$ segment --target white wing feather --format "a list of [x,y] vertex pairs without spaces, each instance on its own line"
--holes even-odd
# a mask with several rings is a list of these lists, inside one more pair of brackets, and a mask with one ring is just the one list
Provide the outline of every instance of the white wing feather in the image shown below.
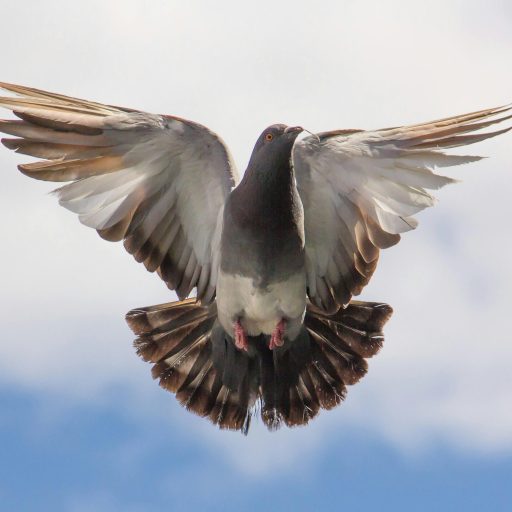
[[109,240],[123,240],[127,250],[150,271],[156,270],[171,289],[176,289],[179,297],[186,297],[195,286],[199,297],[207,302],[214,296],[216,283],[216,257],[212,248],[217,242],[223,205],[237,179],[236,170],[226,146],[218,136],[201,125],[171,116],[163,116],[110,106],[10,84],[0,84],[5,89],[19,96],[0,98],[0,105],[13,111],[21,120],[0,120],[0,131],[18,138],[1,140],[10,149],[45,160],[19,166],[21,171],[36,179],[73,182],[56,190],[60,204],[78,215],[82,223],[97,230],[101,236]]
[[376,267],[380,249],[396,244],[402,233],[413,229],[418,225],[414,215],[426,208],[434,205],[435,199],[427,190],[436,190],[456,180],[434,173],[436,168],[463,164],[479,160],[478,156],[447,155],[441,150],[477,142],[512,129],[465,135],[511,118],[510,107],[499,107],[418,125],[370,131],[352,130],[327,132],[298,141],[294,146],[293,159],[297,182],[305,213],[306,259],[308,279],[308,291],[311,301],[317,306],[327,311],[334,311],[345,304],[367,284]]

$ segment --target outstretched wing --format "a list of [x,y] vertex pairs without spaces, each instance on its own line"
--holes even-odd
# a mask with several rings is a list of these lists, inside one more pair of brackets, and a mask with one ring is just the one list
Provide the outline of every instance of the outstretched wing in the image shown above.
[[216,281],[216,258],[221,214],[225,200],[237,179],[235,166],[223,141],[204,126],[175,117],[151,114],[87,101],[0,82],[1,87],[19,96],[0,98],[0,106],[10,109],[21,120],[0,120],[0,131],[15,137],[2,139],[3,145],[20,153],[43,160],[18,166],[24,174],[37,179],[60,182],[73,182],[55,190],[62,206],[78,214],[82,223],[97,230],[102,238],[112,241],[124,240],[125,249],[150,271],[157,271],[170,289],[175,289],[181,299],[197,286],[197,297],[206,302],[214,297]]
[[512,128],[484,133],[472,133],[511,118],[511,105],[439,120],[424,124],[371,131],[353,130],[327,132],[305,138],[294,145],[293,160],[299,192],[304,206],[306,247],[307,283],[310,300],[318,307],[331,312],[348,303],[352,295],[357,295],[369,281],[376,267],[380,250],[396,244],[400,239],[400,234],[415,228],[418,222],[412,217],[420,211],[434,204],[434,197],[426,191],[438,189],[455,180],[434,173],[435,168],[457,165],[475,161],[482,157],[447,155],[442,150],[475,143],[508,131]]

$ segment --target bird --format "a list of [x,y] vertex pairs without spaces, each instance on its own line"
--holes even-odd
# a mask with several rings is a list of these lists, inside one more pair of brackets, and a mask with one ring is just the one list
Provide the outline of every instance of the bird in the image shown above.
[[308,424],[322,409],[329,410],[341,403],[350,387],[367,373],[369,359],[380,351],[384,341],[383,329],[393,312],[387,303],[354,300],[374,275],[381,250],[397,244],[402,234],[418,227],[415,214],[435,204],[432,192],[457,181],[435,172],[439,169],[478,161],[482,157],[450,154],[446,150],[476,143],[509,131],[512,126],[498,129],[494,126],[512,118],[511,104],[413,125],[372,130],[350,129],[311,133],[298,126],[274,124],[262,130],[241,180],[227,145],[218,135],[201,124],[171,115],[161,115],[89,101],[19,85],[0,83],[9,95],[0,98],[0,107],[11,110],[17,118],[0,120],[1,143],[10,150],[38,159],[18,166],[20,172],[34,179],[66,183],[55,191],[59,203],[107,241],[122,242],[127,252],[158,276],[179,299],[163,304],[132,309],[126,316],[139,357],[152,364],[152,376],[188,410],[206,418],[219,427],[248,433],[252,418],[258,415],[269,430]]

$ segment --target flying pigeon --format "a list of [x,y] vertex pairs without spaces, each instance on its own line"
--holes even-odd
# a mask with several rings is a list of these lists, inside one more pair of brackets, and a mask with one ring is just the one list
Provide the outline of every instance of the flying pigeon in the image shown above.
[[[0,105],[13,111],[18,120],[0,120],[0,131],[12,136],[1,140],[5,147],[40,160],[19,166],[19,171],[35,179],[68,183],[55,191],[61,205],[77,214],[81,223],[93,228],[107,241],[122,241],[126,250],[150,272],[156,271],[170,290],[175,290],[179,301],[131,310],[125,318],[137,337],[134,343],[139,356],[153,364],[152,375],[188,409],[224,428],[248,432],[251,418],[259,409],[263,423],[270,429],[307,424],[322,409],[332,409],[344,399],[347,385],[355,384],[367,371],[367,359],[376,354],[383,344],[383,327],[393,311],[387,304],[351,300],[369,283],[377,265],[380,250],[397,244],[402,233],[416,228],[415,214],[435,203],[430,192],[455,181],[435,173],[434,169],[474,162],[481,157],[445,154],[444,150],[478,142],[511,130],[480,131],[512,117],[512,106],[498,107],[421,124],[375,130],[339,130],[298,137],[304,130],[300,127],[275,124],[265,129],[256,142],[247,169],[240,181],[228,148],[220,137],[202,125],[170,115],[159,115],[87,101],[26,87],[2,83],[1,87],[15,95],[0,98]],[[187,298],[195,288],[195,298]]]

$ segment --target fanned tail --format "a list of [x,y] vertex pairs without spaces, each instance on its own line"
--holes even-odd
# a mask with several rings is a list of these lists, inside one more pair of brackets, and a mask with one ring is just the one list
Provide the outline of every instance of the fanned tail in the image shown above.
[[366,360],[376,354],[382,346],[384,339],[382,329],[392,313],[392,308],[388,304],[379,303],[352,301],[347,308],[341,309],[333,315],[328,315],[309,304],[305,316],[303,330],[297,339],[292,342],[287,350],[266,351],[266,356],[262,356],[261,388],[262,408],[262,419],[269,429],[277,429],[283,421],[289,427],[306,424],[319,413],[320,409],[330,410],[344,400],[347,391],[346,386],[355,384],[366,374],[368,366]]
[[236,372],[223,372],[214,367],[212,355],[212,338],[218,330],[216,324],[217,312],[215,303],[204,307],[194,299],[186,300],[132,310],[125,316],[129,326],[138,337],[134,343],[137,353],[146,361],[155,363],[152,369],[153,378],[158,379],[161,386],[174,394],[180,403],[189,410],[203,417],[207,417],[221,428],[240,430],[246,434],[250,421],[250,408],[253,404],[249,395],[248,375],[244,382],[243,368],[248,373],[248,357],[237,350],[232,365],[239,369],[236,390],[228,377]]
[[193,298],[182,301],[132,310],[126,315],[127,322],[138,337],[135,341],[137,352],[144,360],[154,363],[152,373],[161,386],[175,394],[180,403],[189,410],[209,419],[220,427],[248,432],[252,415],[259,400],[262,420],[270,430],[277,429],[283,422],[289,427],[306,424],[322,409],[332,409],[344,399],[347,385],[355,384],[368,371],[365,359],[377,354],[384,340],[382,328],[393,312],[387,304],[354,301],[333,315],[327,315],[308,304],[302,331],[296,339],[280,348],[270,352],[265,335],[251,338],[249,352],[243,352],[235,348],[233,341],[217,320],[216,303],[204,307]]

